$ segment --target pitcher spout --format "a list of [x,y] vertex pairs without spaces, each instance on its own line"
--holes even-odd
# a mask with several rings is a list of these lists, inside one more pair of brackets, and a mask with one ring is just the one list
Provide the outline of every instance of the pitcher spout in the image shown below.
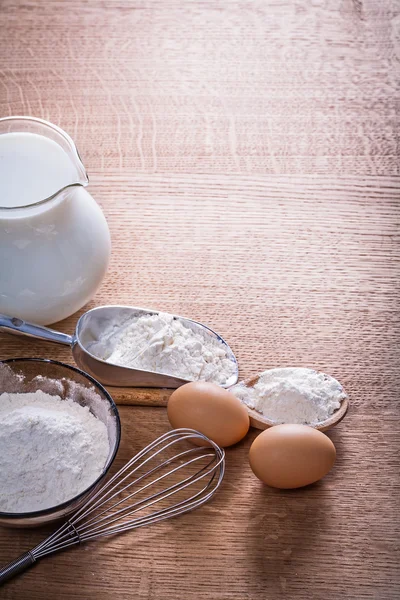
[[77,172],[78,177],[77,181],[70,184],[71,185],[77,184],[86,187],[89,183],[89,178],[81,158],[78,150],[74,142],[70,136],[61,130],[60,130],[70,145],[71,152],[70,156],[71,160],[74,164]]
[[53,198],[68,188],[76,186],[86,187],[90,181],[76,146],[71,137],[59,127],[39,118],[22,116],[0,118],[0,171],[2,175],[0,183],[0,209],[12,210],[40,204]]

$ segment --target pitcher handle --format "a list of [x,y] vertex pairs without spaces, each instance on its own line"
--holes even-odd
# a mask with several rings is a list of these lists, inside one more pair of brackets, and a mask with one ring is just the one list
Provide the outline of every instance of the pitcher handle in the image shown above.
[[19,335],[56,343],[71,346],[73,343],[73,337],[67,334],[53,330],[49,328],[31,323],[25,321],[21,319],[0,314],[0,333],[1,331],[15,335]]

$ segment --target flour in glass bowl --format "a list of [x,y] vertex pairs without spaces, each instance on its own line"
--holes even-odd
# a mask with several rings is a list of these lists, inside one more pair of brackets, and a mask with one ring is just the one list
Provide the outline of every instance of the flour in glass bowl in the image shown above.
[[62,400],[58,395],[51,395],[39,390],[31,393],[4,393],[0,395],[0,470],[1,476],[0,499],[0,512],[31,512],[53,507],[70,499],[85,491],[101,475],[109,454],[109,446],[108,433],[105,424],[91,413],[88,407],[84,407],[70,399]]

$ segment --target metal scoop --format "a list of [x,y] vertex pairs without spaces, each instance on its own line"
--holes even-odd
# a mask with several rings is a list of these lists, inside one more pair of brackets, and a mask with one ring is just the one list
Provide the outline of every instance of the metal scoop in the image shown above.
[[[94,308],[83,314],[78,321],[74,335],[70,335],[24,321],[20,319],[0,314],[0,331],[17,335],[21,335],[69,346],[71,347],[74,359],[78,366],[105,385],[133,387],[161,387],[175,389],[189,381],[168,374],[127,367],[110,363],[93,354],[89,349],[92,344],[99,341],[100,334],[112,327],[120,327],[131,319],[145,315],[156,315],[160,312],[141,308],[115,305]],[[238,367],[236,358],[231,349],[224,339],[211,329],[201,323],[182,317],[174,315],[174,319],[178,319],[187,327],[195,331],[201,328],[204,334],[218,340],[224,345],[228,357],[234,364],[235,369],[233,375],[221,386],[225,388],[237,383],[238,378]],[[138,349],[139,355],[143,349]]]

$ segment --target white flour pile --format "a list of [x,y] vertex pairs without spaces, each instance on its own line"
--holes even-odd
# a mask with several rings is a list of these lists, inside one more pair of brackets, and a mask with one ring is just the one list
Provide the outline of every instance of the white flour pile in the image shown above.
[[103,422],[90,413],[88,407],[83,407],[71,400],[61,400],[59,396],[46,394],[40,390],[33,393],[4,393],[0,395],[0,511],[9,512],[28,512],[49,508],[69,500],[83,491],[95,481],[102,472],[109,453],[109,445],[107,429]]
[[230,389],[244,404],[260,413],[267,418],[277,423],[306,424],[313,424],[324,421],[332,415],[335,410],[339,409],[343,399],[347,397],[341,384],[331,376],[306,368],[275,368],[262,373],[256,385],[252,388],[240,384]]
[[223,385],[236,371],[235,363],[229,358],[223,343],[194,326],[193,330],[188,327],[181,321],[166,313],[159,313],[155,315],[146,315],[130,319],[122,325],[114,325],[101,333],[99,339],[88,346],[88,350],[96,356],[111,363],[118,365],[137,368],[170,375],[192,381],[197,380],[211,381]]

